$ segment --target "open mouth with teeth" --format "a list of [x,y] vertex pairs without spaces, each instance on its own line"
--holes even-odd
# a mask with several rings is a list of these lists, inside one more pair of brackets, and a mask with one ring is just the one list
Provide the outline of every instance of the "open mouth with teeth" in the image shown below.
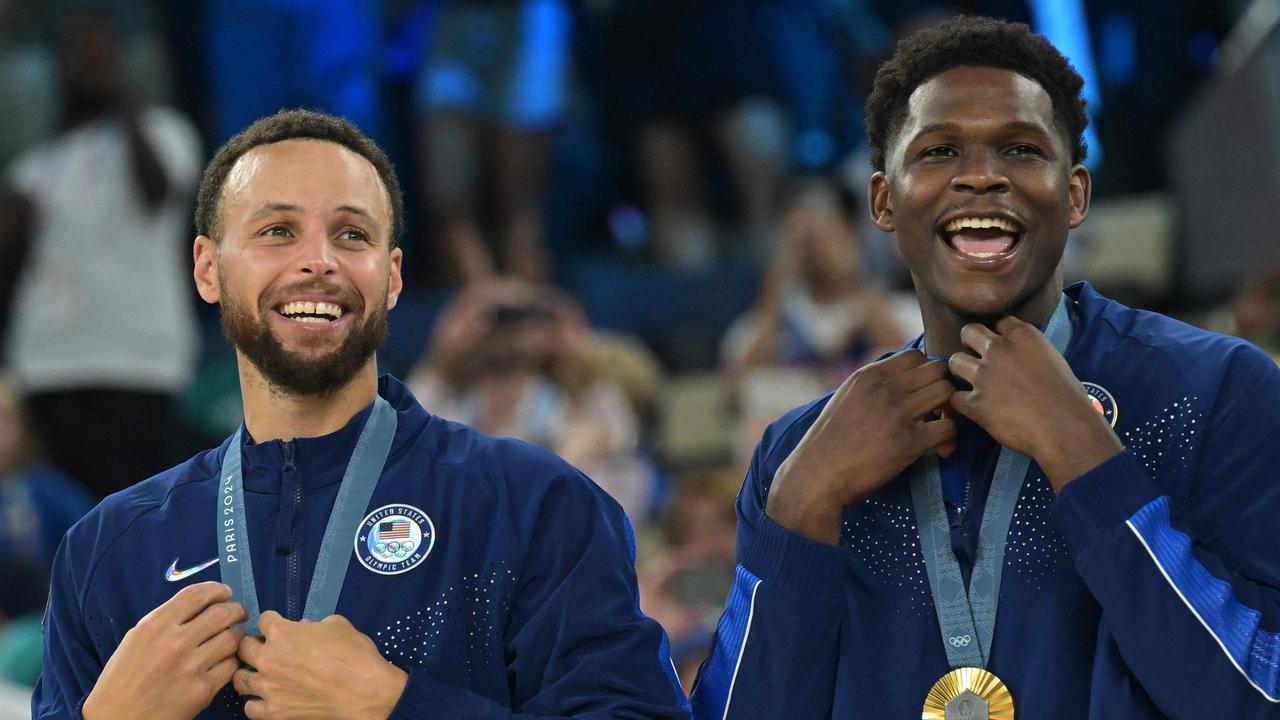
[[276,308],[276,312],[289,319],[297,322],[311,324],[321,324],[335,322],[344,315],[344,309],[337,304],[325,302],[293,301],[284,304]]
[[968,216],[951,220],[942,227],[942,236],[947,245],[965,258],[973,261],[986,262],[997,261],[1012,253],[1017,246],[1022,236],[1021,229],[1010,220],[998,217]]

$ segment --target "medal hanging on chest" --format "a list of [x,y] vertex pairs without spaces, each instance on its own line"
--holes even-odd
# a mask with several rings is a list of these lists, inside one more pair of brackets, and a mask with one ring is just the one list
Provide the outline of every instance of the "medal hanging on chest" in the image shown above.
[[[951,671],[942,676],[926,694],[921,720],[1016,720],[1013,694],[999,677],[985,669],[990,657],[1008,531],[1031,459],[1006,448],[1001,448],[982,520],[976,558],[968,587],[964,583],[959,565],[951,549],[950,526],[945,506],[937,455],[929,452],[909,468],[911,494],[920,542],[938,622]],[[1044,332],[1059,354],[1065,354],[1072,335],[1071,301],[1064,295]]]
[[[384,398],[375,395],[373,408],[357,440],[328,520],[305,603],[302,619],[320,621],[335,611],[352,552],[349,540],[351,532],[359,526],[386,462],[397,429],[397,413]],[[241,455],[243,425],[233,436],[223,459],[217,507],[217,528],[222,579],[233,590],[233,598],[244,605],[249,619],[243,624],[250,635],[258,635],[259,606],[249,542],[244,495]]]

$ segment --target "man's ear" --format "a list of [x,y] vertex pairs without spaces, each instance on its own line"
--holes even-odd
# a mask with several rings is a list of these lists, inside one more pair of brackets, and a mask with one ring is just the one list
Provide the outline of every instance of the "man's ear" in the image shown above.
[[194,240],[193,251],[194,266],[193,275],[197,290],[201,298],[211,304],[219,303],[221,296],[220,281],[217,264],[218,246],[216,242],[204,235],[200,235]]
[[1068,226],[1073,229],[1083,223],[1088,213],[1091,200],[1091,176],[1084,165],[1076,165],[1072,170],[1070,181],[1069,191],[1071,206],[1071,213]]
[[403,282],[401,269],[402,265],[403,252],[401,248],[397,247],[391,250],[391,263],[387,303],[388,311],[396,306],[399,296],[403,288]]
[[890,195],[888,182],[884,171],[877,171],[871,176],[868,187],[868,199],[871,218],[878,228],[885,232],[894,232],[896,228],[894,224],[892,202]]

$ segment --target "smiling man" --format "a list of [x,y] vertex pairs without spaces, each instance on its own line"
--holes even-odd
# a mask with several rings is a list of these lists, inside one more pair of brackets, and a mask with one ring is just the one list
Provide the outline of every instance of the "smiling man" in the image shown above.
[[34,718],[130,719],[251,718],[680,718],[688,715],[660,627],[638,612],[631,531],[619,506],[572,467],[538,447],[492,437],[429,415],[395,378],[377,376],[375,350],[387,337],[387,315],[401,293],[401,194],[390,164],[381,150],[346,121],[318,113],[291,110],[260,121],[222,147],[205,171],[196,209],[195,280],[202,299],[220,306],[224,332],[237,351],[245,420],[241,429],[220,446],[105,500],[69,532],[58,551],[45,627],[44,673],[32,699]]
[[1091,187],[1084,160],[1082,81],[1058,52],[1025,26],[966,16],[910,36],[879,71],[866,111],[874,172],[869,189],[870,211],[880,229],[895,234],[917,291],[926,332],[910,346],[850,376],[835,392],[784,416],[765,431],[739,497],[738,574],[693,698],[695,718],[726,718],[1147,719],[1276,718],[1280,715],[1280,502],[1275,475],[1280,463],[1280,370],[1253,346],[1107,300],[1085,283],[1063,289],[1061,260],[1068,233],[1087,216]]

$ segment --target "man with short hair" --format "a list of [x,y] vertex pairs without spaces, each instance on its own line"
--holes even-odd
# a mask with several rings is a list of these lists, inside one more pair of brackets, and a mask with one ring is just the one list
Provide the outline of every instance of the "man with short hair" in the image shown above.
[[1277,718],[1280,711],[1280,498],[1273,475],[1280,464],[1280,369],[1252,345],[1106,300],[1086,284],[1062,287],[1061,259],[1069,230],[1084,221],[1090,204],[1090,175],[1084,167],[1082,80],[1057,51],[1023,25],[965,16],[906,38],[878,73],[866,116],[875,172],[869,186],[869,207],[879,229],[895,233],[917,291],[926,332],[907,348],[853,374],[836,392],[786,414],[764,433],[739,498],[738,573],[710,656],[692,696],[698,718],[1072,718]]
[[387,337],[387,313],[401,293],[401,194],[383,151],[343,119],[291,110],[259,121],[223,146],[205,171],[196,209],[195,280],[202,299],[220,305],[224,332],[237,350],[245,425],[220,446],[107,499],[68,533],[58,553],[45,628],[44,673],[32,699],[35,718],[368,718],[687,717],[687,707],[672,671],[663,630],[638,611],[631,530],[618,505],[573,468],[544,450],[430,416],[395,378],[377,376],[375,350]]

